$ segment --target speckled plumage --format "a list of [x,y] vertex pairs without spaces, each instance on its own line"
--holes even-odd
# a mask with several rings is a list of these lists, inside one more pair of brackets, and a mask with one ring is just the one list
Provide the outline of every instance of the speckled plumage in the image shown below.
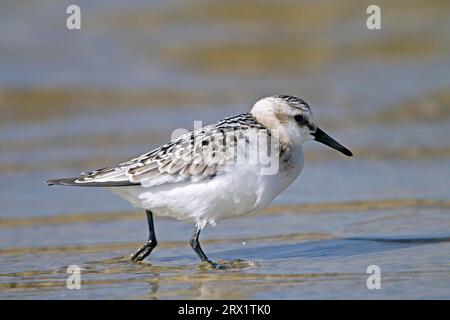
[[[262,124],[258,123],[250,113],[244,113],[225,118],[212,125],[207,126],[185,134],[162,146],[140,156],[114,166],[104,168],[82,173],[81,177],[62,179],[59,183],[67,185],[100,186],[108,187],[134,185],[139,184],[150,179],[162,178],[153,184],[177,182],[192,180],[197,181],[201,179],[216,176],[227,160],[219,157],[211,158],[203,158],[197,162],[194,156],[203,154],[210,147],[209,143],[214,139],[219,140],[223,138],[228,134],[233,134],[237,138],[242,137],[243,132],[250,129],[258,129],[267,130]],[[58,181],[50,181],[50,183],[58,183]]]

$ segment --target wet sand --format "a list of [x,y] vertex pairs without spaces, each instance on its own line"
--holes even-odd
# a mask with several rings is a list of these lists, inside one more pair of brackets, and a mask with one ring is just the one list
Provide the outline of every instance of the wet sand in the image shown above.
[[[445,1],[381,1],[383,30],[369,32],[365,27],[365,9],[356,0],[340,5],[323,2],[260,2],[258,6],[248,4],[168,1],[149,5],[136,1],[99,6],[80,0],[84,18],[82,31],[74,33],[66,31],[61,14],[69,2],[36,6],[12,2],[0,5],[0,180],[0,299],[305,299],[450,298],[450,36],[449,4]],[[200,263],[188,244],[192,224],[156,217],[156,228],[159,244],[149,258],[138,264],[128,259],[147,237],[145,215],[106,190],[96,189],[45,187],[46,178],[76,175],[82,171],[115,164],[145,152],[167,141],[175,128],[193,129],[193,120],[202,120],[206,125],[224,116],[247,111],[252,103],[262,96],[279,93],[297,95],[309,102],[321,127],[354,152],[352,160],[312,142],[305,145],[306,164],[301,176],[264,211],[207,227],[202,235],[202,245],[212,260],[230,264],[227,270],[215,270]],[[81,266],[81,290],[67,290],[68,265]],[[370,264],[381,268],[381,290],[369,290],[366,285]]]

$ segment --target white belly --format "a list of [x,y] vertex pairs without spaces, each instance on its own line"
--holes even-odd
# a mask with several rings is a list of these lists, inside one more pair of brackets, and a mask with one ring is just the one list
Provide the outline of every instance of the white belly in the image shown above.
[[169,216],[173,218],[184,220],[192,220],[202,227],[208,223],[214,224],[220,220],[257,211],[267,206],[275,197],[292,183],[299,174],[303,166],[303,154],[300,149],[300,154],[297,162],[293,163],[285,170],[281,167],[277,174],[267,175],[261,174],[261,169],[256,166],[249,166],[229,167],[221,174],[213,178],[192,183],[181,182],[146,188],[142,186],[115,187],[111,190],[131,202],[134,206],[150,210],[155,214],[161,216]]

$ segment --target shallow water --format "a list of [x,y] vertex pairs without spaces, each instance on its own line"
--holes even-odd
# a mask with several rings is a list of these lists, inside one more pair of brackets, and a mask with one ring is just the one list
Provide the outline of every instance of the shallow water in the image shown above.
[[[445,1],[416,1],[380,2],[383,14],[383,31],[369,31],[364,27],[365,9],[356,1],[338,5],[325,2],[260,2],[258,6],[248,4],[169,1],[160,2],[130,1],[126,4],[110,0],[101,6],[79,0],[84,19],[82,31],[70,32],[64,26],[65,1],[36,5],[31,0],[0,5],[0,183],[0,299],[162,299],[185,298],[191,299],[404,298],[450,298],[450,34],[449,4]],[[42,182],[49,177],[71,176],[87,170],[118,163],[166,142],[175,128],[193,129],[194,119],[209,123],[223,116],[246,111],[259,96],[277,93],[288,93],[301,96],[310,103],[321,127],[355,152],[351,160],[312,142],[305,146],[306,164],[301,176],[264,211],[207,227],[202,234],[203,247],[211,259],[224,262],[242,259],[225,270],[215,270],[201,264],[187,243],[193,226],[189,223],[156,217],[159,246],[143,263],[132,263],[128,257],[147,237],[145,215],[106,190],[47,187]],[[81,290],[66,289],[67,268],[70,264],[82,267]],[[366,284],[370,264],[381,268],[381,290],[369,290]]]

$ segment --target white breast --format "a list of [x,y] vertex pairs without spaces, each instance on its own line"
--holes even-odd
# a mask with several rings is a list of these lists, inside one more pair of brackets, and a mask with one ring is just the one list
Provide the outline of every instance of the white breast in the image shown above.
[[147,188],[140,186],[110,188],[114,192],[131,202],[134,206],[150,210],[157,215],[170,217],[183,220],[192,220],[203,227],[208,222],[212,224],[220,220],[257,211],[267,206],[274,198],[291,184],[303,169],[303,153],[300,145],[294,152],[290,161],[286,164],[280,163],[278,173],[270,175],[262,174],[262,168],[257,165],[235,165],[227,167],[223,173],[211,179],[190,183],[186,182],[169,184]]

